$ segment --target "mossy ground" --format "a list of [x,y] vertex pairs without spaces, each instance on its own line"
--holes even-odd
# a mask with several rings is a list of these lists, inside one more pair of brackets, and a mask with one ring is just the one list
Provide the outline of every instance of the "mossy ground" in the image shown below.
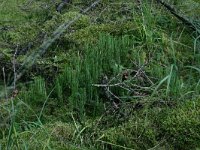
[[[72,150],[85,149],[90,150],[127,149],[196,149],[200,148],[200,63],[200,43],[198,35],[155,2],[143,1],[141,5],[136,2],[119,0],[115,1],[104,0],[89,12],[81,15],[80,19],[67,29],[61,37],[53,43],[31,68],[27,69],[21,79],[17,83],[16,90],[10,92],[9,88],[5,89],[13,79],[13,58],[17,70],[30,54],[36,52],[41,44],[64,22],[72,20],[81,13],[81,9],[86,8],[92,1],[85,1],[77,0],[64,7],[61,13],[56,12],[55,8],[59,1],[52,1],[42,0],[29,2],[21,0],[16,1],[8,0],[0,4],[0,67],[4,69],[0,73],[0,149],[67,149]],[[185,4],[175,2],[175,7],[183,13],[193,21],[200,22],[197,10],[191,11],[199,6],[199,2],[190,0]]]

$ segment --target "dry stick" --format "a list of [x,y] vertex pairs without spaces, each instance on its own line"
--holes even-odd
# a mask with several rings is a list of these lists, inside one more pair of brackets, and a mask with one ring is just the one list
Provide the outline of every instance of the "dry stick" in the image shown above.
[[5,96],[6,100],[8,100],[8,95],[7,88],[6,79],[5,68],[4,67],[2,68],[3,74],[4,82]]
[[[65,30],[78,20],[81,18],[82,14],[79,14],[72,20],[68,22],[66,22],[57,28],[49,38],[47,38],[39,48],[38,51],[34,52],[28,56],[22,65],[16,73],[17,73],[15,82],[20,79],[25,72],[25,71],[29,69],[41,55],[45,53],[45,52],[52,44],[54,42],[65,32]],[[81,13],[85,13],[87,12],[98,4],[102,0],[97,0],[94,2]],[[13,82],[11,85],[12,85],[15,83]]]
[[16,76],[17,78],[16,69],[16,57],[18,50],[18,45],[17,45],[13,58],[13,71],[14,77],[13,81],[14,79],[13,84],[13,89],[16,90]]
[[193,23],[188,19],[186,17],[182,16],[179,14],[177,12],[172,6],[168,4],[161,0],[157,0],[157,2],[161,4],[163,6],[168,10],[169,10],[171,14],[172,14],[177,18],[182,21],[185,25],[189,26],[192,30],[198,32],[196,33],[200,34],[200,32],[197,28],[194,23]]

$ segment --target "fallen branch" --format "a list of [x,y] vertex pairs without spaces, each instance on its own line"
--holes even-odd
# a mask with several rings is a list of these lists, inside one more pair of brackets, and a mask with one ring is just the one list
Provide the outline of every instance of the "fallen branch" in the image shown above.
[[194,23],[187,18],[179,14],[178,13],[172,6],[161,0],[157,0],[157,2],[161,4],[163,6],[172,14],[178,19],[184,23],[186,25],[191,28],[191,29],[199,34],[200,34],[200,30],[198,29]]
[[[78,20],[81,18],[82,14],[78,14],[73,20],[69,21],[66,22],[57,28],[50,37],[48,37],[38,49],[38,50],[34,52],[27,57],[25,61],[24,61],[22,65],[16,72],[17,74],[15,82],[20,79],[25,72],[32,66],[41,55],[45,53],[48,48],[64,33],[66,29],[76,22]],[[87,12],[97,5],[102,0],[97,0],[94,2],[81,13],[85,13]],[[11,85],[15,84],[14,83],[14,81],[13,81]]]

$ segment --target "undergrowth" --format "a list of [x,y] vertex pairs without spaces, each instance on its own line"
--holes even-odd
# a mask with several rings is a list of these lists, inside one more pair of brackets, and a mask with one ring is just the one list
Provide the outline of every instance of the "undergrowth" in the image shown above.
[[[80,9],[84,7],[92,1],[85,2],[80,0],[75,1],[65,6],[60,14],[54,10],[59,1],[51,2],[44,0],[29,3],[21,0],[16,2],[9,0],[0,4],[0,52],[1,65],[0,86],[0,149],[66,149],[75,150],[82,149],[117,150],[123,149],[127,150],[138,149],[200,149],[200,114],[199,109],[200,105],[200,46],[199,35],[183,24],[171,14],[154,1],[144,1],[140,4],[136,2],[125,2],[121,1],[113,2],[105,0],[90,12],[86,14],[82,14],[79,20],[74,24],[57,40],[51,46],[22,77],[16,84],[14,89],[8,85],[12,80],[16,72],[28,55],[36,51],[39,45],[59,26],[65,22],[71,20],[81,13]],[[187,6],[180,2],[175,4],[171,1],[178,10],[182,10],[192,20],[199,22],[199,17],[196,12],[191,13],[191,4],[196,8],[200,4],[196,2],[188,1]]]

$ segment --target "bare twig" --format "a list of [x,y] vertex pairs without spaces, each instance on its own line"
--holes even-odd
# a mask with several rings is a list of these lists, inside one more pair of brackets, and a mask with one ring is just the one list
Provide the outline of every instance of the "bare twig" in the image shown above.
[[8,100],[8,96],[7,89],[6,79],[5,68],[4,67],[2,68],[3,74],[4,82],[5,96],[6,100]]
[[14,73],[13,86],[14,90],[16,90],[16,83],[17,79],[16,66],[16,57],[18,50],[18,45],[17,45],[13,58],[13,75]]
[[99,87],[113,87],[118,86],[124,83],[117,83],[115,84],[92,84],[92,86]]

